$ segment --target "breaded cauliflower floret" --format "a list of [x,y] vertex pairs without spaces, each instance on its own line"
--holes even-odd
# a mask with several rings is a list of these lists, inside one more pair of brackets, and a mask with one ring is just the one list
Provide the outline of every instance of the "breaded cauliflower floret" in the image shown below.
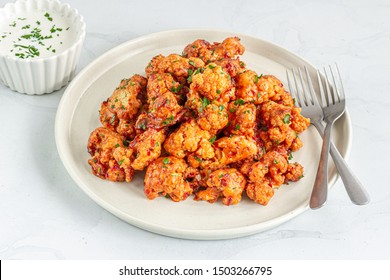
[[176,123],[180,118],[184,112],[183,107],[179,105],[177,100],[174,94],[168,91],[163,94],[158,96],[155,100],[151,101],[148,108],[149,109],[147,113],[140,114],[137,120],[136,125],[137,129],[155,128],[159,129],[160,128],[170,126]]
[[239,101],[241,100],[236,100],[236,101],[229,103],[230,125],[223,132],[227,135],[233,134],[234,135],[243,135],[249,137],[253,137],[255,133],[256,121],[256,106],[253,104],[241,104]]
[[138,135],[136,137],[129,145],[130,148],[134,149],[135,153],[135,158],[131,165],[135,170],[142,170],[161,155],[161,148],[164,141],[166,137],[164,129],[159,130],[153,129],[149,129]]
[[221,196],[223,204],[228,205],[232,205],[236,204],[241,201],[242,195],[246,185],[246,180],[240,172],[233,168],[227,169],[220,169],[215,171],[211,173],[206,183],[207,184],[207,188],[196,193],[195,200],[205,200],[213,204]]
[[262,205],[266,205],[274,193],[273,188],[279,188],[285,181],[285,175],[288,170],[289,165],[285,157],[281,154],[276,151],[272,151],[265,154],[261,159],[250,166],[247,170],[247,175],[249,180],[246,192],[249,198]]
[[222,43],[218,43],[210,44],[208,41],[199,39],[189,44],[184,48],[183,55],[185,57],[197,57],[201,59],[206,63],[213,62],[220,59],[229,58],[234,58],[238,55],[242,55],[245,51],[245,47],[241,43],[239,37],[230,37],[225,39]]
[[[282,146],[287,150],[297,151],[302,145],[302,143],[298,137],[298,134],[308,127],[310,120],[300,115],[299,110],[294,107],[290,107],[270,101],[268,101],[261,105],[259,112],[259,117],[261,129],[259,130],[258,135],[263,142],[267,152],[277,146]],[[295,132],[294,128],[298,128],[299,130]]]
[[118,124],[119,123],[119,119],[115,113],[110,110],[109,111],[108,100],[102,102],[99,112],[100,121],[103,126],[113,131],[115,131]]
[[232,83],[230,75],[224,71],[222,67],[217,65],[214,63],[209,63],[204,69],[203,73],[197,73],[195,72],[192,76],[192,82],[190,86],[190,90],[198,93],[202,97],[206,97],[209,101],[217,100],[221,102],[228,102],[232,97],[234,93],[232,90]]
[[152,103],[158,97],[168,92],[174,93],[177,99],[179,100],[180,96],[180,92],[182,88],[182,85],[174,79],[172,75],[168,73],[159,73],[157,74],[153,74],[148,78],[147,89],[147,100],[148,104]]
[[145,91],[147,82],[146,78],[139,75],[133,75],[130,79],[126,79],[122,80],[120,84],[110,97],[107,104],[109,110],[115,114],[116,114],[119,119],[131,120],[137,114],[138,110],[141,105],[141,101],[138,99],[138,95]]
[[235,77],[236,87],[236,99],[242,99],[246,102],[252,102],[257,105],[269,100],[278,101],[284,101],[286,106],[293,106],[293,100],[289,93],[284,89],[283,85],[280,80],[275,77],[271,75],[259,75],[254,71],[248,70],[239,74]]
[[227,104],[219,102],[214,100],[211,104],[205,105],[209,102],[205,102],[203,98],[202,104],[199,111],[199,115],[197,121],[198,125],[204,130],[209,131],[213,135],[217,133],[220,130],[226,127],[229,121],[226,105]]
[[123,79],[118,87],[108,99],[101,104],[100,112],[100,120],[104,127],[108,128],[130,139],[135,138],[135,130],[134,125],[136,117],[142,105],[142,97],[146,91],[146,84],[147,82],[145,78],[139,75],[135,75],[128,79]]
[[242,55],[245,51],[245,47],[241,44],[240,39],[237,37],[228,37],[220,43],[215,43],[212,47],[213,54],[216,58],[217,60],[223,58],[234,58],[238,55]]
[[201,59],[194,57],[185,58],[177,54],[171,54],[166,57],[159,55],[153,58],[151,62],[148,65],[145,70],[148,78],[153,74],[160,73],[168,73],[172,74],[176,78],[185,78],[184,81],[195,69],[199,68],[204,67],[204,63]]
[[225,58],[217,60],[214,63],[217,65],[221,66],[224,70],[226,72],[233,78],[235,77],[246,70],[245,65],[246,67],[245,63],[238,58],[233,59],[231,58]]
[[[99,127],[93,131],[90,135],[87,148],[92,158],[88,160],[88,162],[92,169],[93,174],[103,179],[107,179],[113,181],[125,181],[130,182],[133,175],[133,169],[127,164],[123,165],[121,164],[125,161],[116,154],[116,149],[126,149],[123,143],[125,138],[113,131],[103,127]],[[132,156],[132,152],[130,148],[125,154],[130,160]]]
[[188,155],[187,160],[191,167],[212,170],[220,169],[228,165],[245,159],[252,158],[256,155],[257,151],[256,143],[252,139],[248,139],[243,136],[232,136],[230,137],[223,137],[215,141],[211,148],[213,149],[214,157],[212,158],[208,158],[196,153]]
[[220,152],[219,156],[220,156],[219,160],[222,164],[227,165],[231,163],[239,161],[256,155],[257,151],[257,146],[253,139],[249,139],[243,136],[233,136],[231,137],[223,137],[219,139],[215,142],[215,146]]
[[250,183],[247,184],[246,191],[247,196],[254,201],[259,204],[266,206],[274,194],[274,190],[270,185],[267,180],[264,180],[256,184]]
[[148,199],[154,199],[159,196],[166,196],[176,202],[187,199],[185,198],[192,194],[193,190],[190,185],[190,183],[185,180],[185,173],[188,167],[184,160],[171,156],[166,157],[161,157],[152,162],[147,168],[144,183],[144,192]]
[[303,178],[304,169],[302,165],[296,162],[294,163],[289,163],[287,169],[285,176],[285,183],[287,183],[289,181],[295,182]]
[[199,39],[189,44],[184,48],[183,55],[185,57],[196,57],[201,59],[206,62],[209,61],[213,61],[215,60],[212,55],[211,47],[212,45],[208,41],[201,39]]
[[135,124],[133,120],[129,120],[119,119],[119,122],[116,127],[116,131],[121,135],[126,137],[128,139],[133,140],[136,135],[136,133]]
[[200,147],[200,143],[202,139],[206,140],[208,143],[211,136],[209,132],[201,129],[194,120],[189,120],[181,125],[177,130],[169,135],[164,143],[164,147],[167,152],[172,155],[179,158],[183,158],[189,153],[197,151]]

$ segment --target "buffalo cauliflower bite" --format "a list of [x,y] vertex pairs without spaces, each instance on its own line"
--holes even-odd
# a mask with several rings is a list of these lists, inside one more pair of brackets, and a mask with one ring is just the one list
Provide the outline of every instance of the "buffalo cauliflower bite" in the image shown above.
[[[116,149],[125,149],[123,143],[126,139],[117,133],[110,130],[104,127],[99,127],[93,131],[90,135],[87,148],[92,158],[88,160],[89,165],[92,167],[93,174],[103,179],[107,179],[113,181],[125,181],[130,182],[133,175],[133,170],[128,164],[122,165],[124,158],[120,157],[116,153]],[[132,151],[130,150],[124,154],[131,160]]]
[[285,175],[285,183],[287,183],[289,181],[295,182],[301,179],[303,176],[304,169],[302,165],[296,162],[294,163],[289,163]]
[[117,126],[119,122],[119,119],[115,113],[110,110],[109,111],[108,102],[107,100],[102,102],[99,112],[100,117],[100,121],[103,126],[113,131],[115,131]]
[[247,196],[252,200],[261,205],[266,206],[274,194],[274,190],[267,181],[266,179],[256,184],[250,183],[247,184],[246,191]]
[[228,73],[232,78],[236,77],[237,75],[245,71],[246,67],[245,63],[238,58],[233,59],[231,58],[225,58],[217,60],[214,63],[217,65],[221,66],[224,71]]
[[275,77],[271,75],[259,75],[254,71],[250,70],[246,70],[235,77],[236,87],[236,97],[242,99],[246,102],[252,102],[257,105],[267,101],[270,99],[274,101],[281,101],[286,103],[284,105],[288,106],[293,105],[293,99],[284,88],[280,80]]
[[173,93],[168,91],[163,94],[156,97],[149,105],[149,109],[147,113],[140,114],[138,118],[137,117],[136,127],[141,129],[152,128],[157,128],[157,129],[175,124],[180,119],[184,112],[183,107],[179,105]]
[[229,121],[227,110],[225,103],[215,101],[210,104],[207,102],[202,101],[202,104],[199,111],[199,115],[197,121],[198,125],[204,130],[208,131],[214,135],[220,130],[226,127]]
[[161,157],[152,162],[147,168],[144,183],[144,192],[148,199],[154,199],[159,196],[166,196],[176,202],[187,199],[186,198],[193,193],[190,183],[183,177],[188,167],[184,160],[171,156],[166,157]]
[[156,98],[168,92],[174,93],[178,101],[180,98],[179,94],[182,88],[182,85],[174,79],[172,75],[168,73],[156,73],[158,74],[153,74],[148,78],[147,89],[147,100],[148,104],[152,103]]
[[260,129],[258,133],[259,138],[262,140],[267,151],[272,149],[276,146],[282,145],[287,149],[294,151],[298,150],[301,147],[302,143],[298,137],[298,134],[308,127],[310,120],[301,116],[295,108],[276,103],[272,101],[268,101],[261,105],[259,109],[259,117]]
[[139,75],[133,75],[130,79],[126,79],[122,80],[120,84],[110,97],[107,104],[108,108],[111,112],[115,113],[119,119],[124,119],[126,120],[133,119],[136,114],[137,114],[138,110],[141,105],[141,101],[137,98],[140,93],[146,90],[146,86],[147,82],[146,78]]
[[302,142],[299,136],[310,124],[310,120],[301,115],[301,109],[296,107],[293,99],[280,80],[271,75],[264,75],[247,68],[239,56],[243,54],[245,50],[238,37],[230,37],[219,43],[213,43],[199,39],[187,45],[182,54],[156,55],[145,68],[146,78],[136,75],[122,81],[109,98],[100,105],[100,121],[103,126],[92,132],[88,144],[88,150],[92,157],[88,162],[91,166],[93,174],[101,178],[116,181],[131,181],[135,170],[146,170],[144,190],[147,197],[151,200],[160,195],[168,197],[175,201],[182,201],[194,192],[196,200],[215,202],[220,196],[224,205],[238,204],[245,190],[248,197],[257,203],[266,205],[274,194],[274,190],[283,184],[297,181],[303,177],[303,167],[298,163],[290,163],[292,153],[302,147]]
[[162,55],[155,56],[148,65],[145,70],[148,78],[153,74],[160,73],[168,73],[172,74],[175,78],[185,78],[184,81],[196,68],[204,67],[204,63],[201,59],[194,57],[185,58],[177,54],[171,54],[166,57]]
[[252,158],[256,155],[257,151],[256,143],[252,139],[248,139],[243,136],[233,136],[229,137],[223,137],[215,141],[211,147],[213,151],[208,153],[215,155],[212,157],[205,157],[198,153],[188,155],[187,160],[190,166],[196,168],[206,169],[213,170],[220,169],[227,165],[246,159]]
[[284,183],[291,181],[296,181],[303,177],[303,167],[299,164],[290,164],[284,155],[276,151],[272,151],[265,154],[258,162],[245,166],[241,170],[248,176],[248,185],[246,191],[249,198],[262,205],[266,205],[273,195],[274,193],[274,188],[279,188]]
[[205,139],[208,143],[211,136],[209,132],[201,129],[193,119],[181,124],[181,125],[177,130],[169,135],[164,143],[164,147],[167,152],[172,155],[179,158],[183,158],[189,153],[195,152],[200,148],[201,140]]
[[101,104],[100,112],[100,121],[103,125],[105,127],[117,132],[122,135],[130,139],[134,138],[136,132],[134,126],[136,117],[142,105],[142,95],[144,95],[146,91],[146,79],[139,75],[135,75],[128,79],[123,79],[118,87],[108,99]]
[[222,164],[227,165],[231,163],[239,161],[256,155],[257,151],[257,146],[253,139],[249,139],[243,136],[233,136],[231,137],[223,137],[219,139],[215,142],[215,146],[220,152],[219,156],[219,160]]
[[188,44],[184,49],[183,54],[184,57],[197,57],[201,59],[206,63],[213,62],[220,59],[229,58],[234,58],[239,55],[243,55],[245,48],[241,43],[239,37],[230,37],[225,39],[222,43],[216,43],[212,44],[205,40],[197,40],[192,43]]
[[245,51],[245,47],[241,44],[240,39],[237,37],[230,37],[225,39],[222,43],[215,43],[212,47],[213,55],[217,60],[223,58],[234,58],[238,55],[242,55]]
[[165,131],[163,129],[159,130],[153,129],[148,129],[141,134],[137,135],[134,140],[130,142],[129,147],[134,149],[135,155],[135,160],[131,163],[131,167],[136,170],[142,170],[161,155],[161,148],[164,141],[166,137]]
[[233,102],[229,103],[229,126],[223,131],[227,135],[243,135],[248,137],[252,137],[255,135],[256,119],[256,106],[253,104],[240,104],[241,99],[240,99]]
[[222,67],[217,65],[213,63],[209,63],[205,68],[203,72],[196,73],[196,71],[192,76],[192,81],[190,85],[190,90],[198,93],[202,96],[206,97],[209,101],[217,100],[221,102],[228,102],[232,98],[234,93],[232,90],[232,83],[230,75],[222,69]]
[[233,168],[227,169],[220,169],[215,171],[211,173],[206,183],[208,187],[204,190],[201,190],[195,194],[195,200],[204,200],[213,203],[220,197],[222,197],[222,203],[226,205],[232,205],[236,204],[240,202],[242,197],[242,192],[244,191],[246,184],[246,180],[240,172]]

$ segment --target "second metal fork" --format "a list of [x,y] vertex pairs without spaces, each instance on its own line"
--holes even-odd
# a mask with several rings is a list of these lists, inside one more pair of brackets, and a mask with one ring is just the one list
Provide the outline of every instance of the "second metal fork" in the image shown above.
[[[324,135],[325,129],[323,124],[324,114],[323,110],[317,99],[310,76],[306,67],[305,66],[306,79],[305,83],[301,70],[292,70],[293,81],[290,77],[288,71],[286,71],[290,92],[297,102],[298,106],[302,108],[302,115],[311,119],[311,124],[313,124],[321,135]],[[345,161],[340,154],[336,147],[330,141],[330,153],[337,169],[342,179],[348,194],[352,202],[358,205],[363,205],[369,203],[369,198],[368,194],[361,183],[350,169]],[[323,165],[321,169],[322,174],[326,174],[321,183],[323,187],[319,197],[318,197],[313,188],[313,195],[309,206],[314,209],[322,206],[326,199],[327,193],[327,168]],[[325,94],[321,77],[317,70],[317,76],[320,86],[320,90]],[[325,89],[329,92],[330,90],[329,83],[325,83]],[[330,97],[326,98],[324,94],[323,102],[327,102],[326,99],[330,102]],[[325,153],[328,154],[329,150]]]

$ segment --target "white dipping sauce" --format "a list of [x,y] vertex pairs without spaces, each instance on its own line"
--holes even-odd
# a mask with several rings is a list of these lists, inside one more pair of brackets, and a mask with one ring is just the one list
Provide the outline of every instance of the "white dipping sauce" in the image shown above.
[[30,11],[19,14],[9,18],[0,20],[0,54],[21,59],[34,59],[47,57],[58,54],[69,48],[75,42],[77,34],[75,28],[67,18],[55,12],[41,10],[43,11]]

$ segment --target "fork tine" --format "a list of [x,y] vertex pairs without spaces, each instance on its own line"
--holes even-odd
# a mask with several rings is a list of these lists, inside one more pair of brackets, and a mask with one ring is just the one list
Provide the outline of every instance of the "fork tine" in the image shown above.
[[335,70],[336,68],[338,78],[340,85],[339,89],[340,93],[340,97],[343,101],[345,98],[345,94],[343,85],[341,77],[338,66],[335,62]]
[[328,106],[335,103],[334,102],[334,101],[330,87],[330,80],[329,80],[327,72],[325,66],[324,68],[324,72],[325,76],[324,80],[326,92],[326,103],[322,105],[324,106]]
[[326,106],[327,102],[325,98],[325,94],[324,90],[323,83],[319,70],[317,68],[317,76],[319,87],[321,99],[322,106]]
[[312,81],[307,68],[305,65],[304,67],[306,74],[307,80],[308,82],[309,92],[311,96],[312,102],[312,104],[318,104],[319,106],[319,103],[317,98],[315,92]]
[[291,96],[293,97],[295,105],[300,107],[300,101],[297,95],[297,90],[296,86],[294,90],[294,85],[291,79],[290,80],[290,75],[288,70],[286,70],[286,75],[289,88]]
[[304,84],[303,76],[301,71],[299,67],[298,70],[300,81],[301,86],[303,95],[303,98],[306,105],[313,104],[309,99],[309,95],[307,94],[307,90]]
[[302,107],[306,105],[305,104],[300,92],[300,90],[299,90],[297,81],[295,72],[294,68],[291,69],[292,73],[295,86],[296,93],[295,94],[298,105],[298,106]]
[[[297,90],[297,95],[300,100],[300,106],[303,107],[307,106],[310,103],[308,103],[306,98],[305,87],[303,83],[302,74],[301,72],[301,75],[299,75],[300,69],[297,70],[297,68],[293,68],[292,70],[295,84],[295,86]],[[296,78],[298,77],[296,76],[300,77],[300,80]],[[299,71],[298,72],[298,73],[295,72]],[[299,81],[300,83],[300,84],[298,83]]]
[[340,98],[337,85],[336,82],[333,72],[331,65],[329,65],[330,73],[332,78],[333,84],[333,99],[334,103],[339,102],[340,102]]
[[290,92],[291,96],[295,99],[296,102],[298,102],[296,96],[292,83],[290,79],[289,71],[287,70],[286,69],[286,74],[288,85]]

